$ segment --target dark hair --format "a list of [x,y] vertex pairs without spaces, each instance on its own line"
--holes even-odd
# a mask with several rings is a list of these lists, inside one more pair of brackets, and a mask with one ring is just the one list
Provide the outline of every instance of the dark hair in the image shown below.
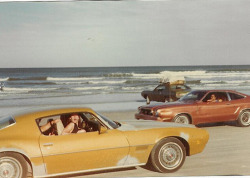
[[70,117],[71,118],[72,116],[76,116],[75,115],[79,117],[78,123],[78,127],[82,128],[81,116],[80,115],[76,113],[71,113],[73,114],[70,114],[67,120],[67,126],[70,122],[71,123]]

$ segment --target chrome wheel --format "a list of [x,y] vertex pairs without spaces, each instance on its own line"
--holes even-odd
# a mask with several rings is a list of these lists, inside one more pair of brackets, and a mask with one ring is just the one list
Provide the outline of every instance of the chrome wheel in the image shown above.
[[183,152],[181,148],[177,143],[171,142],[170,143],[166,143],[166,144],[162,146],[159,152],[158,158],[161,165],[165,168],[169,170],[175,169],[176,168],[182,163],[183,157]]
[[151,152],[148,164],[152,166],[157,171],[164,173],[174,172],[178,170],[184,163],[186,155],[186,150],[183,144],[179,139],[173,137],[169,137],[163,139],[156,144]]
[[0,160],[0,177],[3,178],[21,178],[22,176],[22,167],[19,161],[14,158],[6,156],[7,157],[1,157]]
[[246,111],[242,112],[243,113],[239,116],[238,120],[238,124],[241,126],[245,127],[250,125],[250,111]]
[[188,116],[187,116],[183,114],[176,116],[174,120],[174,122],[179,123],[186,124],[190,124],[190,122]]

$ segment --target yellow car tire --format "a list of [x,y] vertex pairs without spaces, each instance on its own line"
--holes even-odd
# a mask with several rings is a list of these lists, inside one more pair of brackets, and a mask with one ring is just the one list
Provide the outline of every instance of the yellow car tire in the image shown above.
[[174,172],[181,168],[184,163],[186,156],[186,150],[184,146],[181,141],[176,138],[172,137],[168,137],[161,140],[155,145],[151,153],[149,160],[150,163],[155,170],[163,173],[167,173]]
[[28,166],[27,162],[23,156],[19,154],[15,153],[7,152],[3,152],[5,153],[0,153],[0,177],[9,178],[27,178],[28,176]]

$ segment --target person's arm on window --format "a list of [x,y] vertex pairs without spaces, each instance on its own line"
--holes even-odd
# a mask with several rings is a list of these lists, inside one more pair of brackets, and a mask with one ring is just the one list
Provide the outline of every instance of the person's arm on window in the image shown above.
[[50,128],[51,128],[52,125],[60,121],[60,119],[55,119],[57,120],[53,120],[44,125],[40,127],[41,131],[44,132]]
[[72,123],[70,123],[63,129],[62,134],[62,135],[66,135],[71,133],[73,131],[74,127],[74,123],[70,122]]

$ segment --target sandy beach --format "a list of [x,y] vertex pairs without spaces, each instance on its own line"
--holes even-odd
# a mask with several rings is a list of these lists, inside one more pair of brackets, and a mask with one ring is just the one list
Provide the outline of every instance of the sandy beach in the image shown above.
[[[140,95],[144,91],[158,91],[162,96],[164,100],[170,96],[163,96],[162,89],[158,90],[158,86],[164,81],[183,80],[185,84],[193,90],[233,90],[250,95],[250,28],[249,24],[250,16],[250,1],[244,0],[213,0],[209,1],[199,0],[194,1],[142,0],[105,1],[39,0],[1,0],[0,10],[0,60],[0,117],[9,116],[13,113],[31,108],[64,106],[81,107],[88,107],[112,120],[124,123],[131,120],[136,121],[134,116],[140,106],[146,105],[145,96]],[[203,152],[186,158],[184,165],[177,172],[166,174],[156,172],[145,166],[140,166],[123,169],[68,175],[63,178],[76,178],[145,177],[230,176],[250,176],[250,127],[239,127],[233,122],[205,124],[197,126],[209,132],[210,138]],[[51,155],[60,155],[59,162],[65,150],[61,150],[54,147],[56,151],[52,153],[49,146],[59,142],[42,143],[42,138],[37,129],[37,135],[40,139],[32,157],[39,158],[35,160],[35,169],[43,169],[40,159],[40,152],[44,153],[44,160]],[[19,152],[20,147],[10,146],[3,141],[13,142],[17,145],[23,145],[27,142],[18,143],[2,135],[2,152],[6,152],[6,148]],[[6,158],[0,160],[0,176],[12,172],[6,169]],[[231,104],[226,103],[218,113],[227,113]],[[71,144],[64,139],[60,144],[59,148],[64,148]],[[173,94],[183,86],[175,86],[168,93]],[[14,123],[12,119],[7,122],[0,121],[0,125],[6,125]],[[128,155],[126,162],[134,161],[133,155]],[[69,150],[75,147],[69,147],[68,153],[79,153],[78,150]],[[84,152],[100,149],[95,145]],[[160,115],[172,112],[167,110],[161,112],[154,112]],[[240,107],[235,106],[234,114],[240,111]],[[126,157],[122,157],[116,165],[120,165]],[[96,144],[92,137],[88,137],[92,144]],[[238,99],[242,97],[233,96],[227,99]],[[142,148],[136,148],[135,152],[141,153]],[[194,112],[199,113],[200,108],[196,107]],[[191,135],[182,132],[185,138]],[[47,156],[43,149],[47,151],[46,146],[49,151]],[[18,135],[18,129],[12,127]],[[16,138],[21,138],[24,131]],[[212,110],[202,113],[215,112]],[[151,100],[150,104],[157,103]],[[122,149],[127,147],[119,145]],[[62,163],[64,169],[67,165]],[[75,140],[69,137],[69,141]],[[28,130],[33,131],[31,126]]]
[[[152,177],[199,176],[228,176],[241,175],[245,176],[250,175],[250,159],[247,158],[250,156],[250,128],[248,127],[244,128],[238,127],[233,122],[208,124],[197,126],[207,130],[211,136],[205,149],[202,153],[188,157],[187,158],[182,168],[178,171],[174,173],[166,174],[159,173],[151,170],[145,166],[122,169],[116,169],[107,171],[86,173],[66,176],[67,177],[94,177],[98,178],[103,177]],[[1,105],[0,112],[1,115],[32,107],[37,107],[46,105],[49,106],[62,105],[62,101],[68,101],[68,104],[72,106],[77,103],[82,106],[87,106],[111,119],[122,123],[134,119],[134,115],[137,111],[137,107],[145,104],[145,100],[141,99],[140,97],[128,98],[124,101],[119,101],[119,99],[110,101],[106,96],[105,101],[103,101],[103,96],[99,98],[99,102],[86,103],[86,99],[91,99],[91,96],[78,96],[76,97],[44,98],[36,99],[20,99],[14,102],[10,101],[6,101],[0,104]]]

